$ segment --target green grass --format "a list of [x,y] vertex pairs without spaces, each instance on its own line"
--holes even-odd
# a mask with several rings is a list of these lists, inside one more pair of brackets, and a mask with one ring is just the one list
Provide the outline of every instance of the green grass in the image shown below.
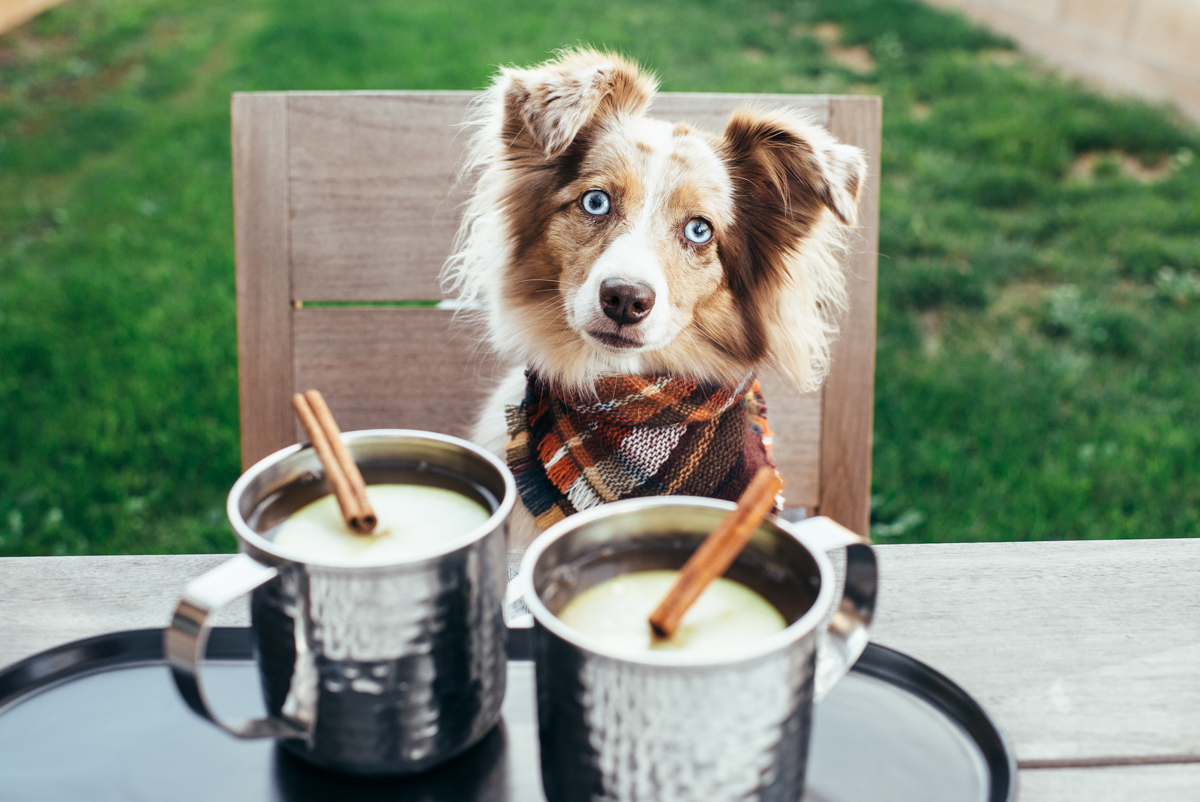
[[222,501],[239,470],[228,120],[230,91],[280,89],[476,88],[498,63],[531,63],[561,45],[585,42],[621,49],[660,71],[665,90],[880,93],[885,114],[873,511],[876,537],[885,541],[1200,536],[1200,137],[1163,110],[1100,98],[1012,55],[1009,44],[948,16],[902,0],[698,2],[565,4],[543,0],[483,4],[417,0],[341,4],[272,0],[72,0],[0,40],[0,555],[231,550]]

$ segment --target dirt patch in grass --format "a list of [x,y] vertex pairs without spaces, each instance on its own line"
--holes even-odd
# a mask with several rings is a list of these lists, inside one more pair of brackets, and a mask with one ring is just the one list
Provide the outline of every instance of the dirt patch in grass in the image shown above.
[[830,58],[836,63],[856,72],[863,73],[869,73],[875,69],[876,63],[869,50],[864,45],[848,47],[832,47],[829,52]]
[[870,51],[865,45],[855,44],[847,46],[842,44],[842,27],[838,23],[827,21],[810,26],[806,25],[792,27],[792,35],[797,37],[804,36],[811,36],[817,39],[824,47],[831,61],[856,73],[869,73],[875,69],[876,63]]
[[1142,160],[1118,151],[1090,152],[1079,155],[1071,164],[1070,176],[1075,179],[1089,182],[1099,178],[1108,178],[1119,175],[1147,184],[1158,182],[1170,177],[1183,163],[1188,161],[1187,157],[1161,157],[1151,165],[1144,164]]
[[828,21],[824,21],[812,26],[809,29],[815,37],[819,40],[827,47],[832,47],[837,45],[841,42],[842,36],[842,27],[837,23]]

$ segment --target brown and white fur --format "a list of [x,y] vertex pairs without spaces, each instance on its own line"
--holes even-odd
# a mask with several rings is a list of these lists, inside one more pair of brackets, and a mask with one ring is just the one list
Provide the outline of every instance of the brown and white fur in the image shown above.
[[[463,306],[483,310],[491,346],[516,365],[485,404],[473,440],[504,458],[506,434],[505,406],[519,404],[525,393],[525,365],[563,385],[585,391],[597,377],[620,373],[681,375],[708,381],[735,382],[768,363],[805,391],[818,387],[827,371],[836,317],[845,304],[844,280],[837,259],[856,217],[858,192],[865,179],[864,154],[793,111],[742,109],[731,115],[721,136],[644,116],[658,82],[624,58],[580,48],[531,69],[503,68],[478,106],[468,168],[477,179],[445,276]],[[531,515],[519,504],[510,526],[510,548],[523,548],[537,534]]]

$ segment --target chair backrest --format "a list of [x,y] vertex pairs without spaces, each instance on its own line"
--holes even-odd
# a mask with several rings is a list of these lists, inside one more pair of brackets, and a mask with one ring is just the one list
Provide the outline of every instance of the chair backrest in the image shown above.
[[[453,320],[453,311],[410,302],[441,300],[438,272],[449,253],[467,188],[454,184],[466,137],[458,129],[474,92],[290,92],[234,94],[232,101],[232,125],[242,459],[245,466],[302,438],[288,403],[293,392],[312,387],[322,390],[343,428],[417,428],[466,436],[480,403],[502,370],[476,332]],[[654,98],[651,115],[719,132],[731,110],[746,104],[802,108],[840,139],[866,150],[870,174],[861,198],[859,230],[846,263],[851,306],[834,349],[830,374],[821,392],[800,395],[769,374],[762,377],[788,504],[818,511],[865,535],[868,528],[875,326],[875,301],[881,108],[879,98],[857,97],[664,93]]]

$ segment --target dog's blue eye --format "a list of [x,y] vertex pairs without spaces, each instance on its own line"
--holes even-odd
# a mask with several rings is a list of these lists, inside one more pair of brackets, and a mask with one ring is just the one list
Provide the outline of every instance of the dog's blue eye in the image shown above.
[[598,190],[593,190],[586,193],[582,198],[582,204],[585,211],[592,215],[600,216],[608,214],[611,208],[611,202],[609,197],[605,192]]
[[684,233],[687,239],[695,243],[701,244],[710,240],[712,236],[712,229],[710,224],[705,220],[701,218],[694,218],[687,223]]

